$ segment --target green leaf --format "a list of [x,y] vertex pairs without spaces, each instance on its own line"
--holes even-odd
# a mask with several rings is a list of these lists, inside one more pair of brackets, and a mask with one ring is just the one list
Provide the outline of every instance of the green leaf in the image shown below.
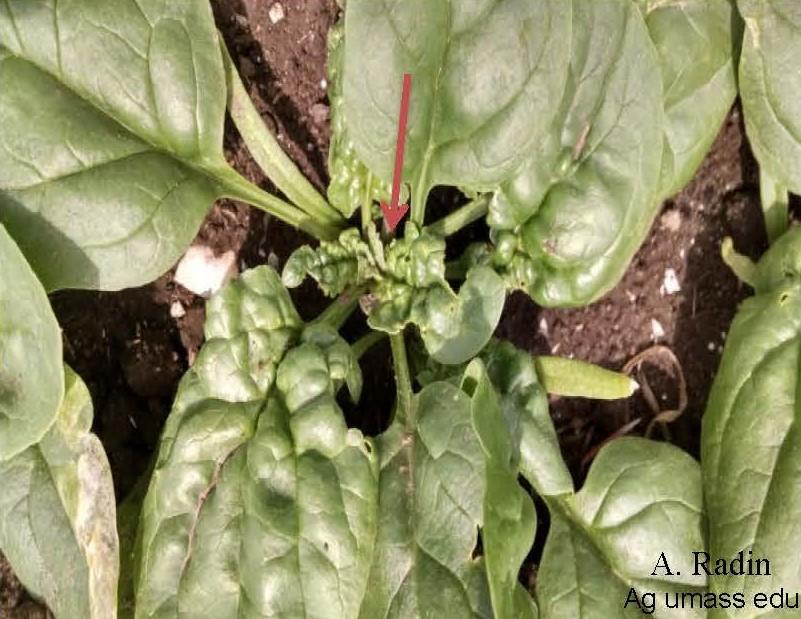
[[402,617],[491,617],[489,593],[482,560],[471,558],[477,539],[477,531],[482,522],[486,477],[484,455],[471,418],[471,400],[465,392],[452,384],[439,382],[426,386],[413,400],[415,422],[408,431],[398,420],[376,441],[381,460],[378,506],[378,529],[374,558],[366,597],[359,616],[363,619],[391,616]]
[[541,496],[561,495],[574,492],[572,478],[562,458],[557,436],[549,413],[547,396],[540,383],[534,358],[527,352],[519,350],[509,343],[493,340],[480,356],[486,365],[488,374],[501,399],[503,415],[512,436],[517,438],[519,445],[519,467],[521,472]]
[[486,463],[486,490],[484,499],[482,541],[490,592],[495,617],[537,618],[537,609],[528,593],[518,582],[518,572],[533,543],[536,526],[536,515],[531,498],[517,482],[517,468],[512,457],[514,453],[512,437],[503,421],[500,400],[491,383],[483,363],[475,359],[468,367],[463,378],[462,387],[471,397],[471,411],[476,432],[485,453]]
[[0,548],[27,589],[46,602],[58,619],[106,619],[116,617],[116,597],[119,562],[113,486],[108,462],[99,440],[89,432],[92,420],[91,400],[85,385],[69,368],[65,368],[66,392],[55,422],[42,441],[0,465]]
[[528,152],[528,160],[520,172],[497,193],[491,205],[488,221],[496,237],[505,230],[517,233],[518,249],[505,272],[510,286],[524,289],[542,306],[571,306],[589,303],[614,287],[646,235],[658,207],[657,194],[663,150],[663,102],[658,58],[639,10],[630,0],[578,0],[573,2],[572,35],[569,75],[551,131]]
[[0,462],[18,454],[41,439],[56,417],[64,391],[61,332],[42,286],[4,227],[0,223]]
[[333,330],[319,325],[305,330],[276,274],[265,266],[243,275],[209,302],[205,344],[194,365],[182,381],[160,445],[159,456],[141,516],[142,543],[137,590],[136,617],[162,617],[313,616],[352,617],[357,614],[365,589],[375,534],[378,457],[374,446],[357,431],[348,429],[334,396],[343,380],[358,394],[358,370],[347,346]]
[[732,54],[741,34],[741,27],[732,0],[639,0],[650,36],[657,50],[663,83],[665,118],[665,137],[661,196],[665,198],[678,192],[689,182],[712,144],[733,103],[737,92],[735,63]]
[[745,22],[745,28],[739,70],[739,84],[749,142],[760,164],[775,181],[797,194],[801,194],[801,81],[792,77],[797,75],[798,59],[801,54],[801,4],[786,0],[738,0],[738,7]]
[[349,0],[345,16],[345,38],[343,80],[344,117],[358,157],[386,183],[391,179],[403,72],[413,74],[403,178],[411,184],[413,220],[421,225],[426,198],[432,186],[440,184],[490,190],[514,172],[528,151],[547,133],[565,81],[570,37],[570,3],[545,0],[517,0],[468,4],[451,0],[416,0],[391,4],[369,0]]
[[461,319],[456,321],[457,331],[455,335],[443,338],[436,332],[431,333],[420,328],[422,336],[429,352],[434,359],[444,364],[459,364],[471,359],[481,351],[490,339],[500,320],[506,296],[505,282],[490,267],[478,266],[469,272],[458,294],[458,299],[461,306]]
[[[594,619],[598,617],[642,616],[642,611],[632,603],[624,612],[623,607],[632,587],[641,595],[646,592],[656,592],[657,608],[652,616],[665,618],[674,617],[677,611],[665,608],[665,594],[680,592],[704,592],[706,576],[693,576],[693,552],[704,549],[704,522],[700,467],[690,456],[671,445],[634,438],[614,440],[601,450],[591,468],[583,488],[576,494],[546,499],[551,515],[551,526],[537,577],[536,591],[542,619]],[[654,568],[662,552],[673,574]],[[684,607],[683,617],[704,617],[706,611]]]
[[[711,390],[702,425],[702,459],[709,526],[709,552],[712,557],[734,558],[742,550],[748,558],[769,558],[771,575],[757,578],[729,575],[714,576],[709,580],[712,591],[744,590],[747,599],[758,591],[796,590],[801,586],[801,559],[795,549],[801,542],[801,533],[788,516],[801,508],[801,472],[798,467],[798,453],[801,448],[798,419],[801,408],[801,245],[801,228],[794,227],[777,241],[759,262],[754,273],[755,296],[743,302],[729,331],[719,369]],[[736,616],[755,617],[759,613],[753,609]]]
[[302,212],[253,187],[226,165],[221,148],[227,91],[218,38],[209,4],[204,0],[116,0],[75,4],[46,0],[9,0],[0,5],[0,183],[0,223],[5,224],[47,289],[73,287],[115,289],[142,284],[159,276],[176,261],[194,237],[211,203],[219,196],[240,197],[278,215],[294,225],[316,228]]

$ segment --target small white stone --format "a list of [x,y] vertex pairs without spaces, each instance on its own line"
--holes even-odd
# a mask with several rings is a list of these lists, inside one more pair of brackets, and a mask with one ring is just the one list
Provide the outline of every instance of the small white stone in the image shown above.
[[268,15],[272,23],[275,24],[279,22],[284,19],[285,15],[283,5],[279,2],[275,2],[269,10]]
[[545,317],[540,318],[539,327],[540,331],[543,335],[547,336],[549,332],[549,327],[547,321]]
[[653,318],[652,317],[651,322],[652,339],[657,340],[665,336],[665,332],[663,327],[659,321]]
[[320,82],[320,87],[324,92],[327,88],[328,84],[326,79],[322,79]]
[[672,232],[677,232],[681,226],[681,214],[679,210],[675,209],[671,209],[666,211],[665,211],[661,217],[661,222],[662,226]]
[[211,248],[203,246],[191,246],[179,263],[175,275],[175,282],[197,295],[205,297],[211,296],[236,275],[236,257],[233,251],[227,251],[220,256],[215,256]]
[[671,295],[681,291],[681,286],[678,280],[675,270],[672,268],[666,268],[664,274],[663,282],[661,290],[664,294]]
[[709,342],[707,346],[707,347],[709,351],[714,351],[716,347],[716,346],[714,342]]
[[186,311],[181,302],[177,300],[171,304],[170,309],[170,314],[172,318],[178,319],[182,318],[186,315]]

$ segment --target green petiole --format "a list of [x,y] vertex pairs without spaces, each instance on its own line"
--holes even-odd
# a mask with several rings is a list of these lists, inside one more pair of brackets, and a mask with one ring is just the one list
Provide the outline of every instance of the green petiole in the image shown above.
[[232,119],[254,159],[265,174],[287,198],[303,211],[324,225],[341,228],[344,224],[342,216],[331,206],[298,169],[278,143],[276,139],[264,124],[260,115],[247,93],[225,45],[221,41],[228,91],[228,108]]

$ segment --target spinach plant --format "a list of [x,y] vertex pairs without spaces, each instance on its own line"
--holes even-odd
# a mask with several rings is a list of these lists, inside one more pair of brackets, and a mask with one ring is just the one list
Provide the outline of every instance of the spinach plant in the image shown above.
[[[636,438],[613,443],[601,452],[582,490],[577,494],[561,456],[536,360],[508,344],[493,342],[465,366],[447,366],[413,389],[403,336],[391,336],[398,393],[392,424],[374,440],[347,426],[335,396],[341,385],[356,399],[363,384],[355,350],[337,334],[329,312],[313,323],[302,322],[276,272],[263,266],[244,274],[208,302],[205,345],[182,382],[162,439],[139,522],[139,534],[131,554],[123,558],[136,564],[135,611],[137,617],[329,616],[333,617],[424,616],[537,617],[536,602],[517,581],[517,572],[533,541],[537,521],[531,498],[517,482],[521,471],[552,511],[552,526],[540,571],[537,594],[545,617],[585,617],[586,597],[616,609],[630,588],[667,589],[706,584],[691,577],[679,583],[645,579],[640,573],[663,548],[689,558],[691,549],[703,547],[700,472],[694,460],[674,447]],[[654,490],[644,495],[638,485],[645,474]],[[471,556],[480,530],[483,556]]]
[[[60,619],[104,618],[119,615],[144,617],[579,617],[616,616],[627,591],[701,590],[707,583],[682,564],[682,579],[647,577],[659,552],[686,558],[706,545],[700,466],[677,448],[632,437],[603,447],[578,492],[562,459],[545,392],[608,398],[627,397],[636,385],[626,377],[576,361],[532,356],[492,339],[508,290],[522,288],[543,306],[591,303],[615,285],[647,232],[660,201],[680,189],[698,166],[735,94],[733,51],[738,40],[737,17],[725,0],[511,0],[469,3],[452,0],[350,1],[330,40],[329,64],[333,135],[326,199],[298,172],[262,123],[215,31],[210,8],[201,0],[115,0],[74,3],[9,0],[0,5],[0,475],[0,546],[31,593],[44,599]],[[149,476],[122,508],[119,535],[107,461],[91,429],[91,408],[85,386],[63,363],[59,331],[44,291],[70,287],[116,289],[149,281],[171,266],[192,239],[211,201],[223,196],[243,200],[317,237],[320,245],[298,249],[280,275],[265,265],[245,273],[207,303],[206,343],[180,385]],[[376,438],[347,427],[337,398],[342,386],[357,403],[363,384],[359,356],[385,334],[390,339],[397,392],[390,426]],[[786,385],[793,352],[771,336],[796,337],[787,323],[772,331],[773,313],[792,306],[796,266],[794,232],[755,268],[757,323],[764,317]],[[415,75],[404,177],[413,214],[398,239],[381,230],[377,202],[387,196],[402,73]],[[782,29],[760,27],[790,10],[781,3],[741,1],[747,27],[740,78],[772,63]],[[224,163],[222,140],[225,105],[251,152],[287,200],[254,187]],[[726,365],[705,426],[706,486],[733,469],[719,466],[730,446],[716,436],[716,415],[733,418],[742,402],[728,403],[727,377],[742,374]],[[533,596],[517,579],[538,527],[534,503],[517,476],[523,475],[550,513],[551,524]],[[335,301],[316,321],[303,322],[285,290],[309,276]],[[430,192],[442,184],[465,193],[468,204],[433,222],[425,214]],[[446,261],[447,237],[482,218],[490,234],[456,260]],[[726,498],[708,489],[712,547],[728,553]],[[339,327],[360,306],[373,332],[351,345],[339,333]],[[420,340],[426,372],[410,366],[407,345]],[[765,174],[793,188],[792,174],[778,161]],[[792,500],[792,472],[775,474],[787,484],[781,499]],[[760,118],[745,102],[750,134]],[[728,346],[763,331],[746,328]]]

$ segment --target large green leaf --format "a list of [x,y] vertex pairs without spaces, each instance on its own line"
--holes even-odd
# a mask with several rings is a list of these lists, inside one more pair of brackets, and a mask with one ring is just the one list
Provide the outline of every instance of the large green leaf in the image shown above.
[[412,210],[420,214],[429,191],[436,183],[490,190],[510,175],[547,131],[565,82],[570,33],[570,3],[547,0],[492,0],[468,3],[451,0],[413,0],[402,2],[376,2],[372,0],[348,0],[346,12],[343,87],[345,122],[359,158],[384,181],[391,180],[403,72],[413,74],[404,178],[412,187]]
[[495,195],[488,219],[498,242],[502,233],[517,235],[517,252],[505,266],[510,285],[524,289],[541,305],[582,305],[599,297],[617,283],[645,236],[658,207],[657,197],[663,149],[663,102],[658,58],[639,10],[630,0],[573,0],[572,39],[568,78],[550,130],[529,154],[528,161],[521,171]]
[[735,41],[740,37],[740,26],[732,0],[640,0],[649,33],[658,53],[663,82],[665,114],[665,148],[663,164],[662,196],[667,197],[679,191],[692,177],[715,138],[736,96],[736,70],[733,56]]
[[27,589],[45,601],[58,619],[108,619],[116,617],[116,598],[119,560],[115,515],[115,501],[110,469],[100,441],[89,431],[92,420],[91,400],[88,391],[77,375],[67,368],[65,372],[66,392],[55,422],[42,441],[0,465],[0,548]]
[[61,333],[44,290],[12,239],[0,223],[0,461],[16,455],[40,439],[53,422],[64,392]]
[[801,194],[801,80],[798,75],[798,59],[801,54],[801,4],[792,0],[738,0],[738,7],[745,21],[745,30],[739,67],[740,77],[739,84],[749,141],[760,164],[775,179],[794,193]]
[[[704,522],[700,467],[690,456],[671,445],[633,438],[624,438],[612,442],[600,451],[580,493],[546,499],[551,515],[551,526],[537,577],[536,591],[542,619],[594,619],[600,617],[640,617],[644,613],[634,602],[623,608],[633,588],[639,597],[648,592],[656,593],[655,617],[704,617],[706,611],[702,608],[676,610],[665,607],[665,594],[671,600],[676,592],[703,592],[707,577],[693,575],[693,552],[704,549]],[[672,576],[655,567],[663,552]]]
[[204,0],[117,0],[63,3],[55,0],[8,0],[0,5],[0,217],[47,288],[77,287],[115,289],[151,281],[172,265],[192,239],[214,198],[239,192],[248,184],[227,166],[221,153],[226,94],[219,42],[209,4]]
[[347,427],[334,398],[338,384],[345,380],[354,393],[359,391],[358,369],[345,342],[325,327],[304,329],[276,274],[264,267],[246,274],[208,304],[207,341],[188,375],[183,380],[159,449],[159,456],[142,512],[136,617],[332,616],[355,617],[363,596],[371,560],[375,526],[377,454],[371,442]]
[[[742,304],[731,327],[703,420],[702,437],[702,459],[710,535],[709,550],[713,558],[733,559],[742,550],[746,559],[767,558],[770,562],[770,576],[718,575],[709,579],[712,591],[744,591],[747,599],[758,591],[795,590],[801,589],[801,557],[796,549],[801,542],[801,531],[791,515],[801,510],[801,484],[799,418],[801,412],[801,228],[796,227],[779,239],[757,265],[753,282],[757,294]],[[762,616],[756,608],[736,613],[738,617]],[[730,616],[721,610],[717,616]]]

